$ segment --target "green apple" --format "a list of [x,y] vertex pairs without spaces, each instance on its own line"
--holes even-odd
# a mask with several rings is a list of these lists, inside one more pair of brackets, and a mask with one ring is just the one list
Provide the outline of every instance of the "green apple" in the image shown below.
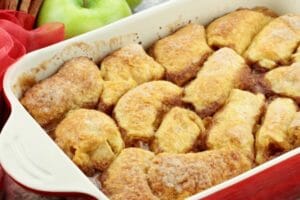
[[40,26],[46,23],[51,22],[61,22],[65,24],[65,38],[69,38],[89,31],[105,25],[124,17],[131,15],[131,11],[129,6],[126,0],[44,0],[44,2],[39,13],[37,21],[37,25]]
[[140,4],[142,0],[127,0],[127,2],[132,10],[133,10]]

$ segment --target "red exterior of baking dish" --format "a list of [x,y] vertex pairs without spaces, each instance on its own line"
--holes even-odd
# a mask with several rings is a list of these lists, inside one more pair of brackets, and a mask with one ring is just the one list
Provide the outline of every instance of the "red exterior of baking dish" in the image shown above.
[[300,155],[296,155],[270,168],[247,179],[220,191],[209,196],[204,200],[215,200],[219,199],[226,200],[265,200],[269,199],[276,200],[293,200],[300,199]]

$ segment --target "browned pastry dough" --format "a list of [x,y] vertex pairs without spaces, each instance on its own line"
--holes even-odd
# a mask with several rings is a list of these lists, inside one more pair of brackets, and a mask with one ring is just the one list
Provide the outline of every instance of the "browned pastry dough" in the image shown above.
[[137,148],[125,148],[102,175],[101,180],[104,192],[106,193],[111,200],[159,200],[152,192],[148,184],[147,179],[147,171],[149,167],[154,156],[152,152],[144,150]]
[[202,191],[208,188],[240,174],[245,171],[250,170],[253,163],[236,149],[219,149],[217,150],[206,151],[197,153],[177,154],[163,153],[156,156],[153,160],[148,172],[148,180],[153,193],[158,196],[162,200],[182,200],[187,197]]
[[296,51],[292,56],[292,61],[293,63],[298,62],[300,62],[300,47],[299,45]]
[[190,24],[178,30],[177,32],[158,41],[157,41],[151,49],[151,53],[155,60],[164,66],[166,70],[166,78],[171,81],[179,85],[183,85],[192,78],[195,77],[202,64],[212,51],[206,42],[205,34],[205,30],[202,25],[194,24]]
[[121,128],[125,138],[125,142],[130,145],[134,142],[141,140],[147,142],[152,139],[157,128],[161,120],[162,115],[167,112],[175,105],[180,104],[181,97],[182,93],[182,89],[176,85],[171,83],[167,81],[153,81],[142,84],[131,90],[121,97],[114,109],[114,115],[120,128]]
[[297,112],[294,117],[293,120],[290,125],[288,129],[288,132],[289,142],[292,144],[293,148],[300,147],[300,112]]
[[93,175],[96,170],[104,170],[121,151],[124,147],[124,143],[121,137],[121,135],[114,121],[107,115],[99,111],[84,109],[77,109],[79,110],[70,111],[65,118],[60,122],[55,131],[56,142],[73,161],[88,175]]
[[197,141],[197,140],[202,138],[205,129],[201,119],[197,114],[192,111],[182,108],[178,107],[174,107],[165,115],[163,120],[160,126],[155,134],[155,138],[152,145],[152,149],[156,152],[184,153],[185,153],[191,150]]
[[164,68],[145,53],[144,49],[140,45],[136,44],[130,44],[114,52],[103,60],[101,64],[101,71],[104,82],[103,92],[100,99],[99,109],[103,111],[110,111],[117,102],[121,96],[134,87],[145,82],[154,80],[158,80],[162,78],[164,74]]
[[224,104],[230,93],[233,88],[237,88],[241,87],[247,75],[250,71],[248,67],[245,63],[243,58],[237,54],[234,50],[227,48],[222,48],[217,51],[211,56],[208,59],[198,73],[197,78],[187,85],[184,91],[184,96],[183,101],[187,102],[192,104],[197,112],[201,117],[204,117],[212,114]]
[[208,25],[207,30],[207,39],[210,46],[219,48],[224,47],[229,47],[235,50],[237,53],[242,54],[250,44],[255,35],[267,24],[273,19],[273,14],[271,17],[268,13],[266,9],[240,9],[218,18]]
[[26,92],[21,100],[21,102],[29,112],[37,121],[41,125],[45,127],[50,126],[59,122],[63,118],[65,113],[72,109],[81,108],[92,108],[96,106],[102,90],[102,80],[100,71],[95,63],[86,57],[79,57],[70,60],[63,65],[57,73],[35,85]]
[[300,103],[300,63],[295,63],[290,66],[279,67],[270,71],[266,73],[263,80],[266,88],[274,93],[284,96],[292,98],[298,102]]
[[260,164],[266,161],[277,153],[280,153],[291,149],[292,147],[289,142],[288,129],[295,115],[297,110],[297,106],[291,99],[285,98],[277,98],[271,102],[268,106],[262,125],[256,134],[256,140],[255,144],[256,150],[256,163]]
[[255,64],[262,69],[267,70],[277,67],[278,64],[282,64],[284,65],[288,64],[294,51],[297,47],[300,40],[300,15],[287,14],[289,15],[284,15],[277,18],[264,27],[261,32],[257,34],[253,41],[245,53],[244,56],[248,62]]
[[261,93],[256,95],[252,93],[245,91],[234,89],[231,93],[229,97],[225,106],[217,113],[213,116],[212,126],[208,132],[207,145],[208,149],[230,148],[233,147],[237,148],[240,152],[244,152],[249,158],[254,159],[254,138],[253,133],[254,125],[256,124],[263,109],[264,103],[264,97]]

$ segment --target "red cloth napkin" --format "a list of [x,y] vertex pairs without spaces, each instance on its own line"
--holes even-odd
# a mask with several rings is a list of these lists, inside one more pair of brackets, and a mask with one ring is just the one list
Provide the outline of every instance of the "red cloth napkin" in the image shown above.
[[36,29],[34,29],[35,18],[31,15],[24,12],[9,10],[0,10],[0,131],[3,126],[8,109],[5,104],[3,94],[3,77],[5,72],[9,66],[13,63],[19,58],[25,54],[29,52],[52,44],[64,40],[64,25],[61,23],[49,23],[42,26]]

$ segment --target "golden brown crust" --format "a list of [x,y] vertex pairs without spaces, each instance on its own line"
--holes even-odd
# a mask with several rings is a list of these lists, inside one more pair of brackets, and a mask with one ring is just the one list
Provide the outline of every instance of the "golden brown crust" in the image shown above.
[[203,55],[201,59],[197,63],[193,63],[191,66],[187,67],[180,72],[166,72],[166,80],[173,82],[180,86],[181,86],[187,83],[187,81],[181,81],[184,80],[189,80],[194,78],[195,76],[196,78],[197,73],[199,70],[199,66],[201,66],[204,62],[211,54],[211,52],[208,53]]
[[205,108],[200,111],[197,111],[197,114],[201,117],[207,117],[212,115],[220,109],[223,105],[222,103],[218,102],[213,102],[210,104]]
[[[239,74],[239,78],[235,79],[237,80],[235,87],[241,89],[247,89],[251,88],[251,86],[250,84],[252,80],[251,71],[247,64],[240,70]],[[197,112],[199,116],[204,117],[211,116],[219,110],[223,106],[225,102],[213,102],[204,109],[202,110]],[[259,92],[255,92],[253,93],[257,93]]]
[[233,89],[224,107],[214,115],[212,125],[208,131],[208,134],[206,144],[209,149],[214,149],[234,147],[238,149],[250,158],[253,159],[254,157],[254,150],[253,148],[254,144],[253,129],[259,118],[262,112],[264,104],[264,96],[260,94],[255,95],[249,92],[236,89]]
[[133,88],[137,86],[137,83],[132,79],[128,79],[130,80],[118,80],[108,81],[104,81],[103,86],[103,91],[99,101],[98,108],[101,111],[108,113],[112,112],[111,111],[110,109],[113,109],[115,105],[121,97],[122,96],[128,91]]
[[292,63],[300,62],[300,47],[299,45],[296,51],[296,53],[295,51],[293,55],[292,56],[292,60],[291,58]]
[[201,117],[205,117],[212,114],[220,108],[224,104],[230,93],[233,88],[238,88],[243,86],[241,79],[241,75],[242,76],[249,71],[248,67],[245,63],[243,58],[237,54],[234,50],[227,48],[222,48],[217,51],[211,56],[208,59],[204,64],[202,68],[198,73],[196,79],[192,81],[185,87],[184,91],[184,95],[183,102],[189,103],[193,105],[196,111]]
[[297,111],[297,107],[294,102],[290,99],[286,98],[277,98],[271,102],[268,106],[266,112],[262,125],[256,134],[255,149],[256,147],[256,163],[261,164],[269,159],[276,154],[289,150],[293,147],[291,145],[289,142],[288,129]]
[[299,24],[300,20],[300,16],[296,15],[288,14],[289,15],[284,15],[277,18],[264,27],[260,33],[258,33],[244,55],[248,63],[252,64],[258,68],[266,70],[269,70],[278,66],[279,65],[285,65],[289,63],[293,52],[294,52],[297,47],[300,40],[299,32],[300,30]]
[[274,94],[277,94],[281,96],[293,98],[297,103],[300,103],[300,63],[295,63],[290,66],[287,66],[279,67],[275,69],[270,71],[264,75],[262,82],[265,87],[266,88]]
[[242,54],[250,44],[255,35],[267,24],[274,18],[267,13],[270,12],[266,9],[260,9],[240,9],[218,18],[208,25],[207,30],[207,34],[208,44],[215,49],[216,48],[229,47],[235,50],[237,53]]
[[95,110],[79,109],[78,110],[70,111],[57,127],[55,131],[55,141],[74,162],[88,175],[91,176],[98,170],[104,170],[120,152],[125,147],[119,131],[114,121],[110,117],[103,113]]
[[164,113],[168,112],[174,105],[180,103],[182,92],[181,88],[169,82],[165,81],[151,81],[143,84],[131,90],[121,97],[114,109],[114,115],[116,120],[118,124],[122,129],[125,136],[125,142],[130,145],[133,141],[140,140],[148,142],[153,137],[155,132],[161,121]]
[[22,104],[37,121],[41,125],[45,127],[50,124],[55,124],[64,117],[65,114],[70,110],[77,108],[95,108],[102,90],[102,80],[100,72],[96,64],[86,57],[78,57],[66,62],[56,74],[36,84],[26,92],[21,100]]
[[300,147],[300,112],[297,112],[294,117],[290,125],[289,124],[288,132],[289,142],[292,146],[294,148]]
[[155,133],[153,142],[150,148],[156,153],[162,152],[177,153],[185,153],[193,149],[194,146],[198,139],[202,137],[199,136],[204,132],[205,129],[201,119],[197,114],[189,110],[182,108],[178,107],[174,107],[165,115],[158,129]]
[[151,57],[147,55],[141,45],[135,44],[130,44],[114,52],[108,56],[102,61],[101,66],[101,70],[102,76],[104,80],[103,92],[101,96],[100,101],[98,108],[102,111],[109,113],[118,101],[121,96],[131,89],[142,83],[154,80],[160,80],[164,75],[164,69],[161,65],[154,61]]
[[278,17],[278,14],[272,10],[266,7],[260,6],[256,7],[255,7],[250,10],[252,10],[262,13],[267,16],[273,17],[274,18]]
[[152,152],[144,150],[137,148],[125,148],[120,154],[113,162],[105,172],[100,177],[104,192],[108,195],[110,199],[115,200],[123,200],[127,199],[132,200],[159,200],[152,192],[148,184],[147,179],[147,172],[154,155]]
[[195,77],[197,72],[200,68],[205,59],[210,55],[212,51],[209,47],[206,42],[205,34],[205,30],[203,26],[196,24],[190,24],[180,29],[173,34],[162,39],[156,42],[152,47],[150,51],[155,60],[164,66],[166,70],[167,79],[181,86],[194,77]]
[[156,156],[153,160],[148,172],[148,180],[153,193],[158,196],[162,200],[170,200],[168,199],[179,200],[184,199],[189,196],[202,191],[212,186],[238,175],[247,170],[251,169],[253,163],[237,150],[227,149],[218,149],[220,150],[215,150],[196,153],[180,154],[163,153]]

